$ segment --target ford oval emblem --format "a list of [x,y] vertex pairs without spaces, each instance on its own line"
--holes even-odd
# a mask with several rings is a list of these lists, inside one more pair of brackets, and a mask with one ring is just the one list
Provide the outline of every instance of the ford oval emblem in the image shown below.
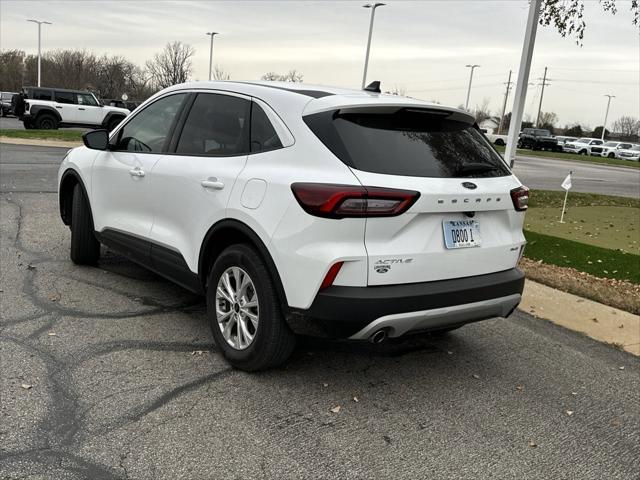
[[464,187],[468,189],[469,189],[473,190],[477,188],[477,185],[471,182],[463,182],[462,185]]

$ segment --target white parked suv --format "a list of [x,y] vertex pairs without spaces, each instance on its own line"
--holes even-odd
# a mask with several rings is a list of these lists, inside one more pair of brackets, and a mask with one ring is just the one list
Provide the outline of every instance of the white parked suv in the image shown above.
[[525,244],[522,228],[529,193],[479,131],[472,116],[460,110],[393,95],[381,95],[377,89],[358,91],[284,83],[196,82],[169,87],[150,98],[108,136],[105,129],[84,134],[85,146],[70,150],[59,169],[59,198],[61,218],[71,229],[71,259],[77,264],[94,264],[99,260],[101,243],[194,292],[206,295],[208,315],[217,346],[232,365],[245,370],[258,370],[284,363],[294,347],[295,333],[374,341],[416,332],[451,330],[469,322],[509,315],[520,302],[525,276],[516,266]]
[[640,161],[640,145],[632,145],[628,148],[624,149],[618,149],[616,152],[616,158],[633,161]]
[[574,153],[582,155],[591,155],[591,148],[595,146],[599,146],[604,143],[601,139],[589,138],[584,137],[573,141],[567,142],[563,145],[563,151],[569,153]]
[[70,90],[54,88],[26,87],[27,98],[25,100],[25,111],[21,119],[26,129],[56,129],[66,127],[104,128],[111,131],[131,112],[126,109],[103,105],[91,92]]
[[613,141],[608,141],[599,146],[593,146],[591,149],[591,155],[611,158],[615,158],[617,150],[625,150],[630,148],[634,145],[632,143]]

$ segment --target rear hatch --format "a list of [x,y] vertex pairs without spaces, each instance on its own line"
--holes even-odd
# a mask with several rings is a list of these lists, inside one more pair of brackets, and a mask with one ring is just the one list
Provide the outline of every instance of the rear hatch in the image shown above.
[[305,116],[305,122],[332,152],[350,167],[363,186],[392,188],[419,192],[418,198],[408,211],[397,216],[366,219],[365,244],[368,255],[368,285],[384,285],[433,281],[486,274],[511,269],[516,265],[524,240],[522,229],[523,215],[515,209],[510,191],[519,191],[521,184],[511,173],[499,155],[473,124],[473,118],[462,112],[400,106],[344,108]]

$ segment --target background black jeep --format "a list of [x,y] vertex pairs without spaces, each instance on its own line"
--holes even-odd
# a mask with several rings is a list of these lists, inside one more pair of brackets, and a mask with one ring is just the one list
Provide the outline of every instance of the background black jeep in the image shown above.
[[534,150],[547,150],[559,152],[562,151],[562,146],[558,145],[557,139],[553,137],[550,131],[545,129],[525,128],[520,135],[518,142],[518,148],[526,148]]

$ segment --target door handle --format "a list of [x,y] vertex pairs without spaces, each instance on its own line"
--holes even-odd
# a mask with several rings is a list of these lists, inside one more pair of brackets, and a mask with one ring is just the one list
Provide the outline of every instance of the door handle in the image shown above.
[[135,167],[135,168],[129,170],[129,174],[134,177],[143,177],[145,176],[145,172],[139,167]]
[[202,188],[203,187],[208,189],[221,190],[224,188],[224,183],[220,181],[215,177],[209,177],[208,179],[204,180],[201,181]]
[[78,110],[83,111],[86,109],[84,108],[78,108]]
[[56,106],[57,109],[61,109],[64,107],[60,106]]

